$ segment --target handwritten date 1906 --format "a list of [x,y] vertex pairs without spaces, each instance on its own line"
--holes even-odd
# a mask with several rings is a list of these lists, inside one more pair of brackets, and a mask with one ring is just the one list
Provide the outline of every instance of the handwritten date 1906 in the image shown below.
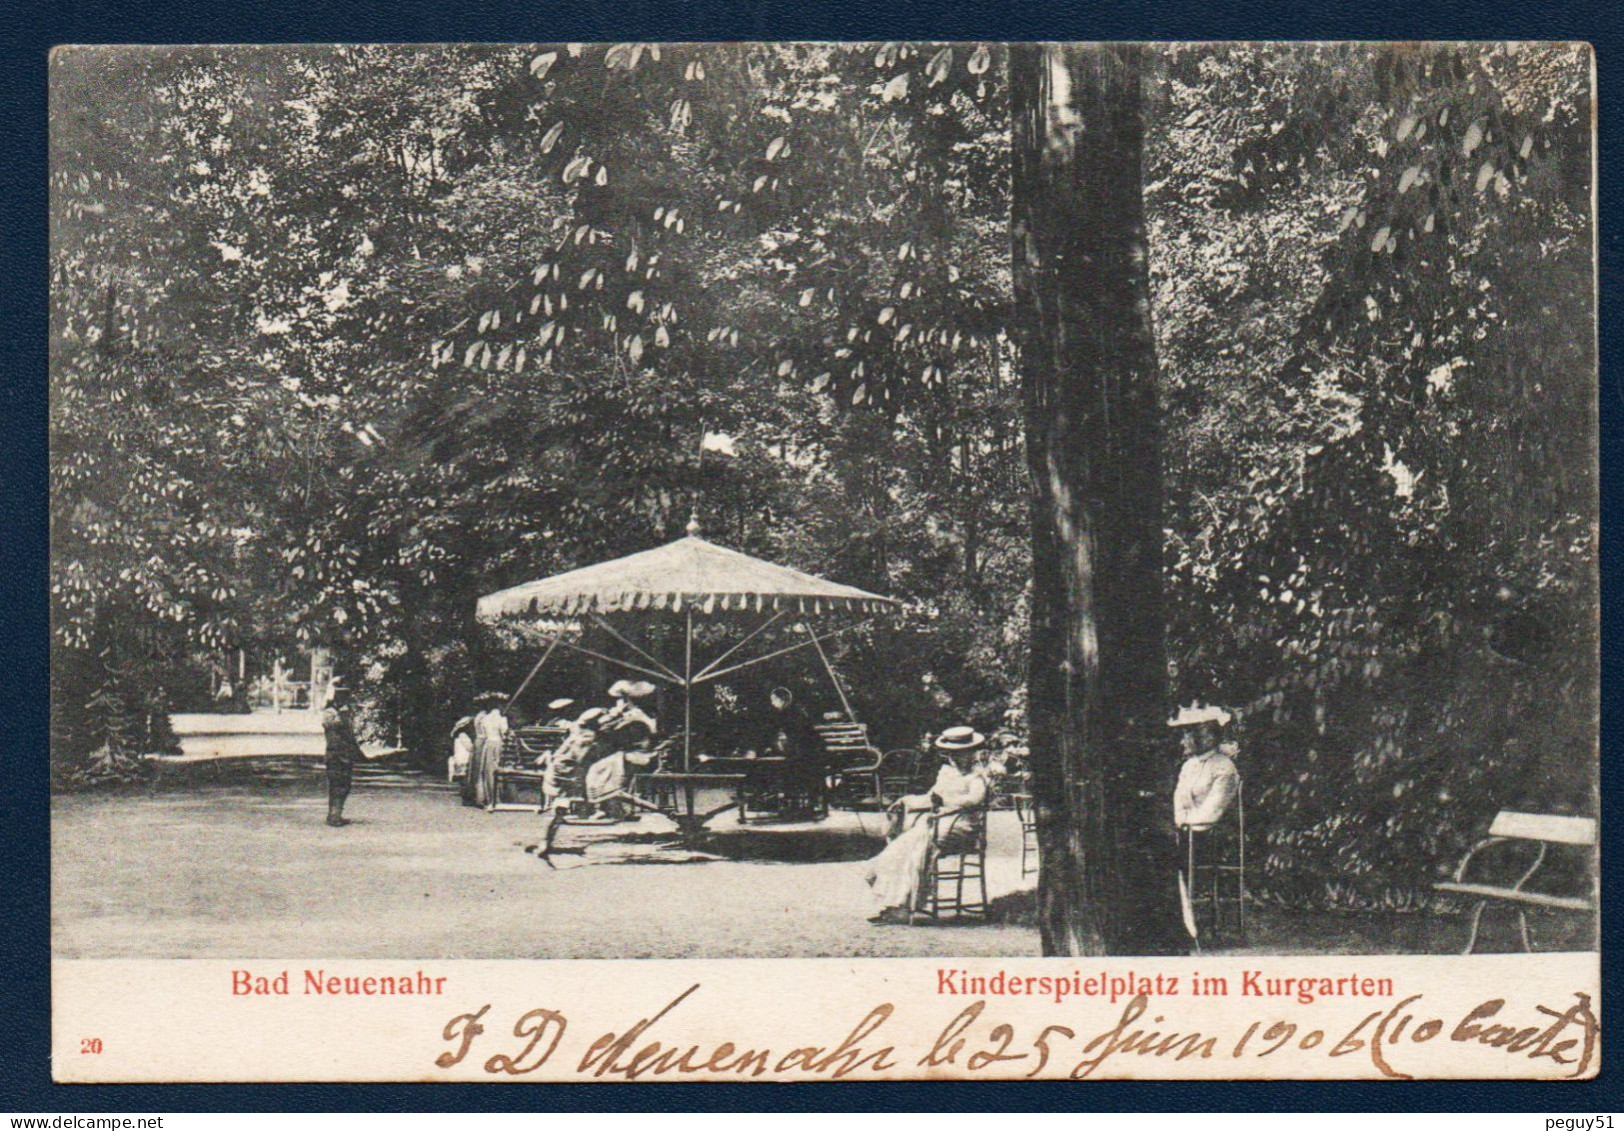
[[[984,1019],[986,1000],[974,1001],[949,1020],[922,1055],[900,1049],[882,1032],[897,1010],[890,1002],[874,1006],[837,1043],[776,1050],[726,1040],[714,1043],[652,1039],[651,1031],[701,988],[695,983],[658,1011],[621,1030],[608,1030],[591,1041],[567,1075],[627,1079],[705,1075],[713,1078],[806,1077],[842,1078],[860,1072],[880,1077],[971,1076],[998,1067],[991,1075],[1084,1079],[1128,1057],[1174,1061],[1226,1059],[1230,1062],[1318,1051],[1327,1057],[1364,1056],[1381,1076],[1407,1080],[1406,1061],[1416,1048],[1438,1039],[1532,1060],[1548,1060],[1568,1076],[1582,1077],[1593,1062],[1599,1027],[1588,993],[1576,993],[1565,1010],[1537,1005],[1532,1023],[1507,1020],[1504,999],[1487,999],[1456,1019],[1432,1016],[1419,993],[1367,1015],[1347,1032],[1314,1028],[1284,1020],[1254,1020],[1236,1036],[1177,1031],[1144,995],[1130,1000],[1111,1028],[1090,1035],[1058,1022],[1024,1034],[1007,1021]],[[485,1073],[521,1077],[546,1065],[564,1042],[570,1023],[560,1011],[536,1007],[518,1017],[510,1030],[517,1042],[483,1060]],[[486,1033],[490,1003],[449,1019],[440,1036],[452,1046],[436,1058],[437,1067],[449,1070],[462,1062]]]

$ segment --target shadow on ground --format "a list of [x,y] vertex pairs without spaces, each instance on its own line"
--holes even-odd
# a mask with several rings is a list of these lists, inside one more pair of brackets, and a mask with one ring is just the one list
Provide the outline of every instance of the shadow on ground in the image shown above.
[[[1348,954],[1416,953],[1421,954],[1456,954],[1465,946],[1469,931],[1468,911],[1446,906],[1403,913],[1319,910],[1250,904],[1244,936],[1231,927],[1223,935],[1202,939],[1201,953],[1217,955]],[[1555,952],[1594,949],[1593,923],[1584,917],[1534,910],[1528,913],[1530,936],[1538,950]],[[991,898],[986,922],[1038,932],[1037,891],[1026,887]],[[1514,912],[1486,910],[1476,950],[1482,953],[1512,953],[1522,950]]]
[[1029,888],[1014,891],[992,898],[989,902],[988,920],[1037,930],[1038,925],[1036,891]]
[[883,841],[854,830],[744,828],[706,837],[700,846],[706,852],[720,858],[737,862],[764,863],[813,863],[856,862],[871,859],[883,846]]

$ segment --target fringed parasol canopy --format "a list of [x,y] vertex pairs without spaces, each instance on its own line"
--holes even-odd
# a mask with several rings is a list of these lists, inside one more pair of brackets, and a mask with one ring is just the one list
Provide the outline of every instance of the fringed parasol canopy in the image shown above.
[[484,622],[541,616],[571,617],[657,610],[704,615],[735,612],[791,612],[809,616],[835,612],[882,613],[900,607],[895,600],[746,555],[691,535],[661,547],[516,586],[480,598],[477,617]]

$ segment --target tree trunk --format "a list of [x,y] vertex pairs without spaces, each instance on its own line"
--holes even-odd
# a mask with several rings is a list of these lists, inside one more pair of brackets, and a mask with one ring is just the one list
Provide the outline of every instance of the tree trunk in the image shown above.
[[1188,952],[1177,892],[1177,843],[1171,820],[1171,786],[1177,764],[1166,737],[1167,677],[1162,588],[1162,474],[1143,206],[1140,48],[1119,46],[1031,45],[1011,49],[1010,76],[1013,141],[1012,231],[1016,314],[1033,496],[1034,574],[1030,700],[1032,767],[1040,849],[1039,920],[1045,954],[1167,954]]

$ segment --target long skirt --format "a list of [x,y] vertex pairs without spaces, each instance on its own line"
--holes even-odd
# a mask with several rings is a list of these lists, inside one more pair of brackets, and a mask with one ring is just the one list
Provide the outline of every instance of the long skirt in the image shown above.
[[880,853],[869,861],[865,878],[883,908],[912,908],[918,906],[925,884],[934,848],[932,823],[921,814],[913,814],[915,821],[888,843]]
[[496,775],[499,763],[501,747],[500,741],[487,739],[476,742],[474,751],[467,774],[473,783],[473,795],[475,804],[485,807],[493,806],[497,800]]
[[474,747],[471,743],[468,748],[467,759],[463,766],[460,784],[460,792],[462,803],[470,806],[479,804],[477,796],[479,791],[478,758]]
[[586,799],[595,806],[624,791],[629,779],[627,760],[623,753],[616,753],[597,760],[586,771],[584,785]]

